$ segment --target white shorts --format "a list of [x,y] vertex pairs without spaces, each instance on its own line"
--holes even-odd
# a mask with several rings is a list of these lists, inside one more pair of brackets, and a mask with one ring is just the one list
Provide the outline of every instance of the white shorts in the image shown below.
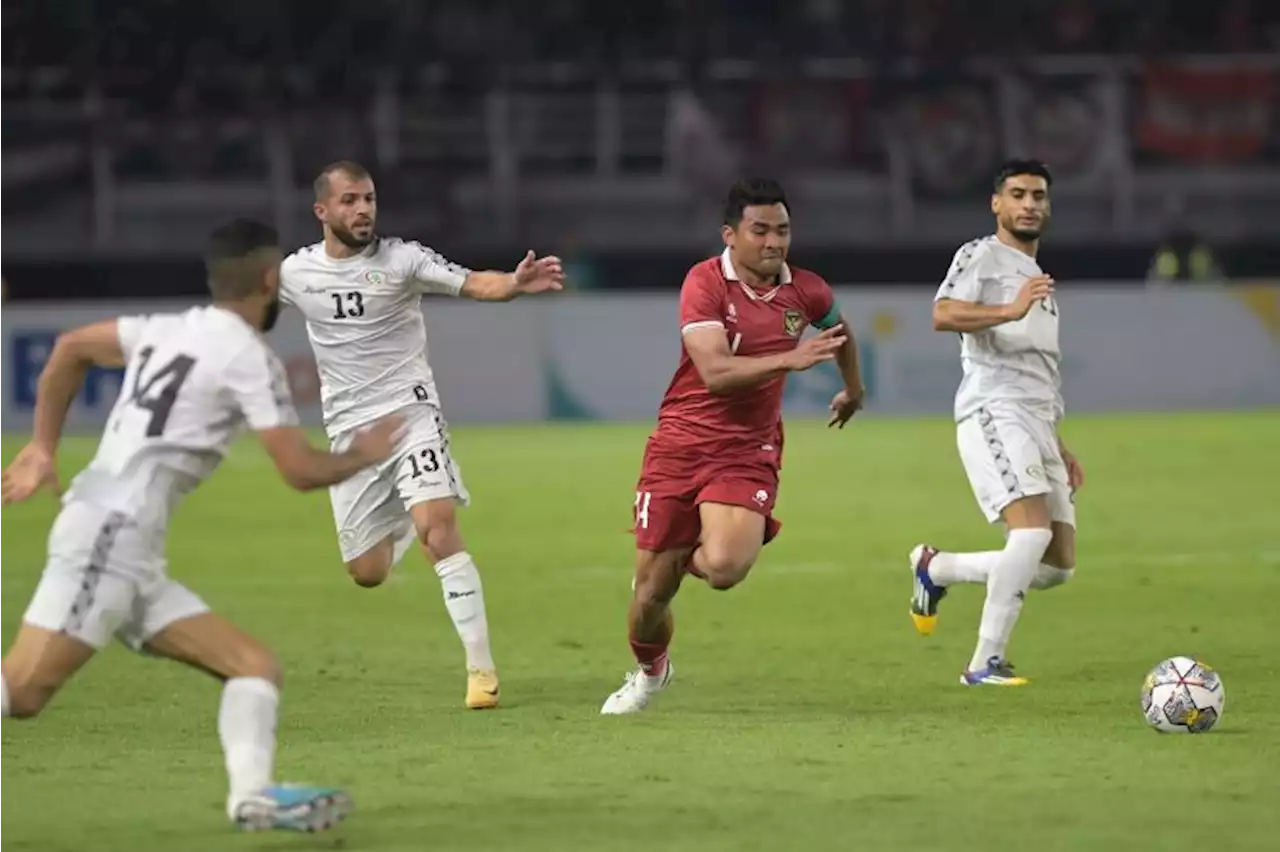
[[[408,510],[414,505],[432,500],[452,499],[464,505],[469,504],[469,495],[463,484],[460,471],[451,454],[447,425],[436,406],[420,404],[407,407],[397,412],[406,418],[407,431],[391,457],[380,466],[368,468],[329,489],[342,557],[348,563],[390,537],[395,541],[395,561],[399,560],[417,535]],[[333,436],[331,448],[337,453],[349,447],[356,430],[348,430]]]
[[989,523],[1001,521],[1001,512],[1015,500],[1035,495],[1046,495],[1052,521],[1075,525],[1075,508],[1065,463],[1061,455],[1053,423],[1015,406],[983,407],[957,424],[957,442],[961,459],[975,497]]
[[175,622],[209,612],[209,607],[195,594],[167,576],[163,536],[142,530],[123,513],[83,503],[68,503],[53,524],[46,567],[23,619],[32,626],[63,633],[101,651],[113,636],[134,650],[141,650],[151,638]]

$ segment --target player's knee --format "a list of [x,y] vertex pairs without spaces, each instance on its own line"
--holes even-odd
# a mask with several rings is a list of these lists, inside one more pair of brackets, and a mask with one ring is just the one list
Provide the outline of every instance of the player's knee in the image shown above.
[[39,715],[55,694],[56,688],[21,679],[13,680],[6,675],[6,682],[8,689],[8,717],[19,719],[31,719]]
[[393,539],[389,536],[375,546],[347,562],[346,567],[349,575],[357,585],[367,589],[381,585],[389,576],[394,560],[395,548]]
[[381,585],[387,578],[389,574],[389,566],[385,565],[373,560],[355,560],[347,564],[348,573],[356,584],[364,588],[372,588]]
[[704,552],[698,566],[706,578],[707,585],[716,590],[727,590],[733,588],[744,580],[753,564],[755,558],[747,558],[728,549],[708,548],[704,546]]

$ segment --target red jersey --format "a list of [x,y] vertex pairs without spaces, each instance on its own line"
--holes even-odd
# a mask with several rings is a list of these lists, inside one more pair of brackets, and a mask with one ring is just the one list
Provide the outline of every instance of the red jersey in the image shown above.
[[[808,325],[829,329],[840,318],[830,286],[818,274],[784,265],[778,285],[767,291],[757,291],[737,277],[727,248],[721,256],[702,261],[689,271],[682,286],[680,308],[681,335],[696,328],[722,328],[733,355],[750,357],[778,354],[795,348]],[[780,449],[782,436],[781,412],[785,375],[728,395],[714,395],[708,390],[682,342],[680,364],[662,400],[653,442],[659,448],[676,451],[730,452],[738,448],[757,451],[765,444]]]

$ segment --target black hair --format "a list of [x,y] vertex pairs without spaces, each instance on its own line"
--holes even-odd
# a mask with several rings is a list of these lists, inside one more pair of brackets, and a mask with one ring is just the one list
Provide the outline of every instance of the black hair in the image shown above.
[[1053,179],[1048,167],[1039,160],[1023,158],[1008,159],[1002,163],[995,175],[993,182],[993,191],[998,195],[1002,190],[1004,184],[1009,178],[1020,175],[1031,175],[1043,178],[1048,186],[1052,185]]
[[344,174],[355,181],[370,178],[371,174],[365,167],[358,163],[350,160],[338,160],[325,166],[314,180],[313,187],[316,201],[323,201],[329,197],[330,191],[330,179],[333,174]]
[[215,298],[232,300],[242,298],[253,293],[262,281],[261,259],[257,256],[265,249],[279,249],[279,235],[275,228],[255,220],[237,219],[220,226],[211,232],[206,244],[205,263],[209,289]]
[[746,207],[755,206],[767,206],[781,204],[789,208],[785,192],[777,181],[766,178],[751,178],[737,181],[730,188],[724,205],[724,223],[735,229],[740,224]]

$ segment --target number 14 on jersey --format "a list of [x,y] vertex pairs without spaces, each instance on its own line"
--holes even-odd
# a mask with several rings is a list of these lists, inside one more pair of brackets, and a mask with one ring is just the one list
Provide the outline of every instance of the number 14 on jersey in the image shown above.
[[[153,346],[147,346],[138,351],[138,361],[132,389],[127,391],[127,402],[150,413],[144,435],[150,438],[162,436],[179,393],[196,363],[195,359],[185,354],[178,354],[147,376],[146,374],[155,351]],[[112,428],[119,429],[118,420]]]

